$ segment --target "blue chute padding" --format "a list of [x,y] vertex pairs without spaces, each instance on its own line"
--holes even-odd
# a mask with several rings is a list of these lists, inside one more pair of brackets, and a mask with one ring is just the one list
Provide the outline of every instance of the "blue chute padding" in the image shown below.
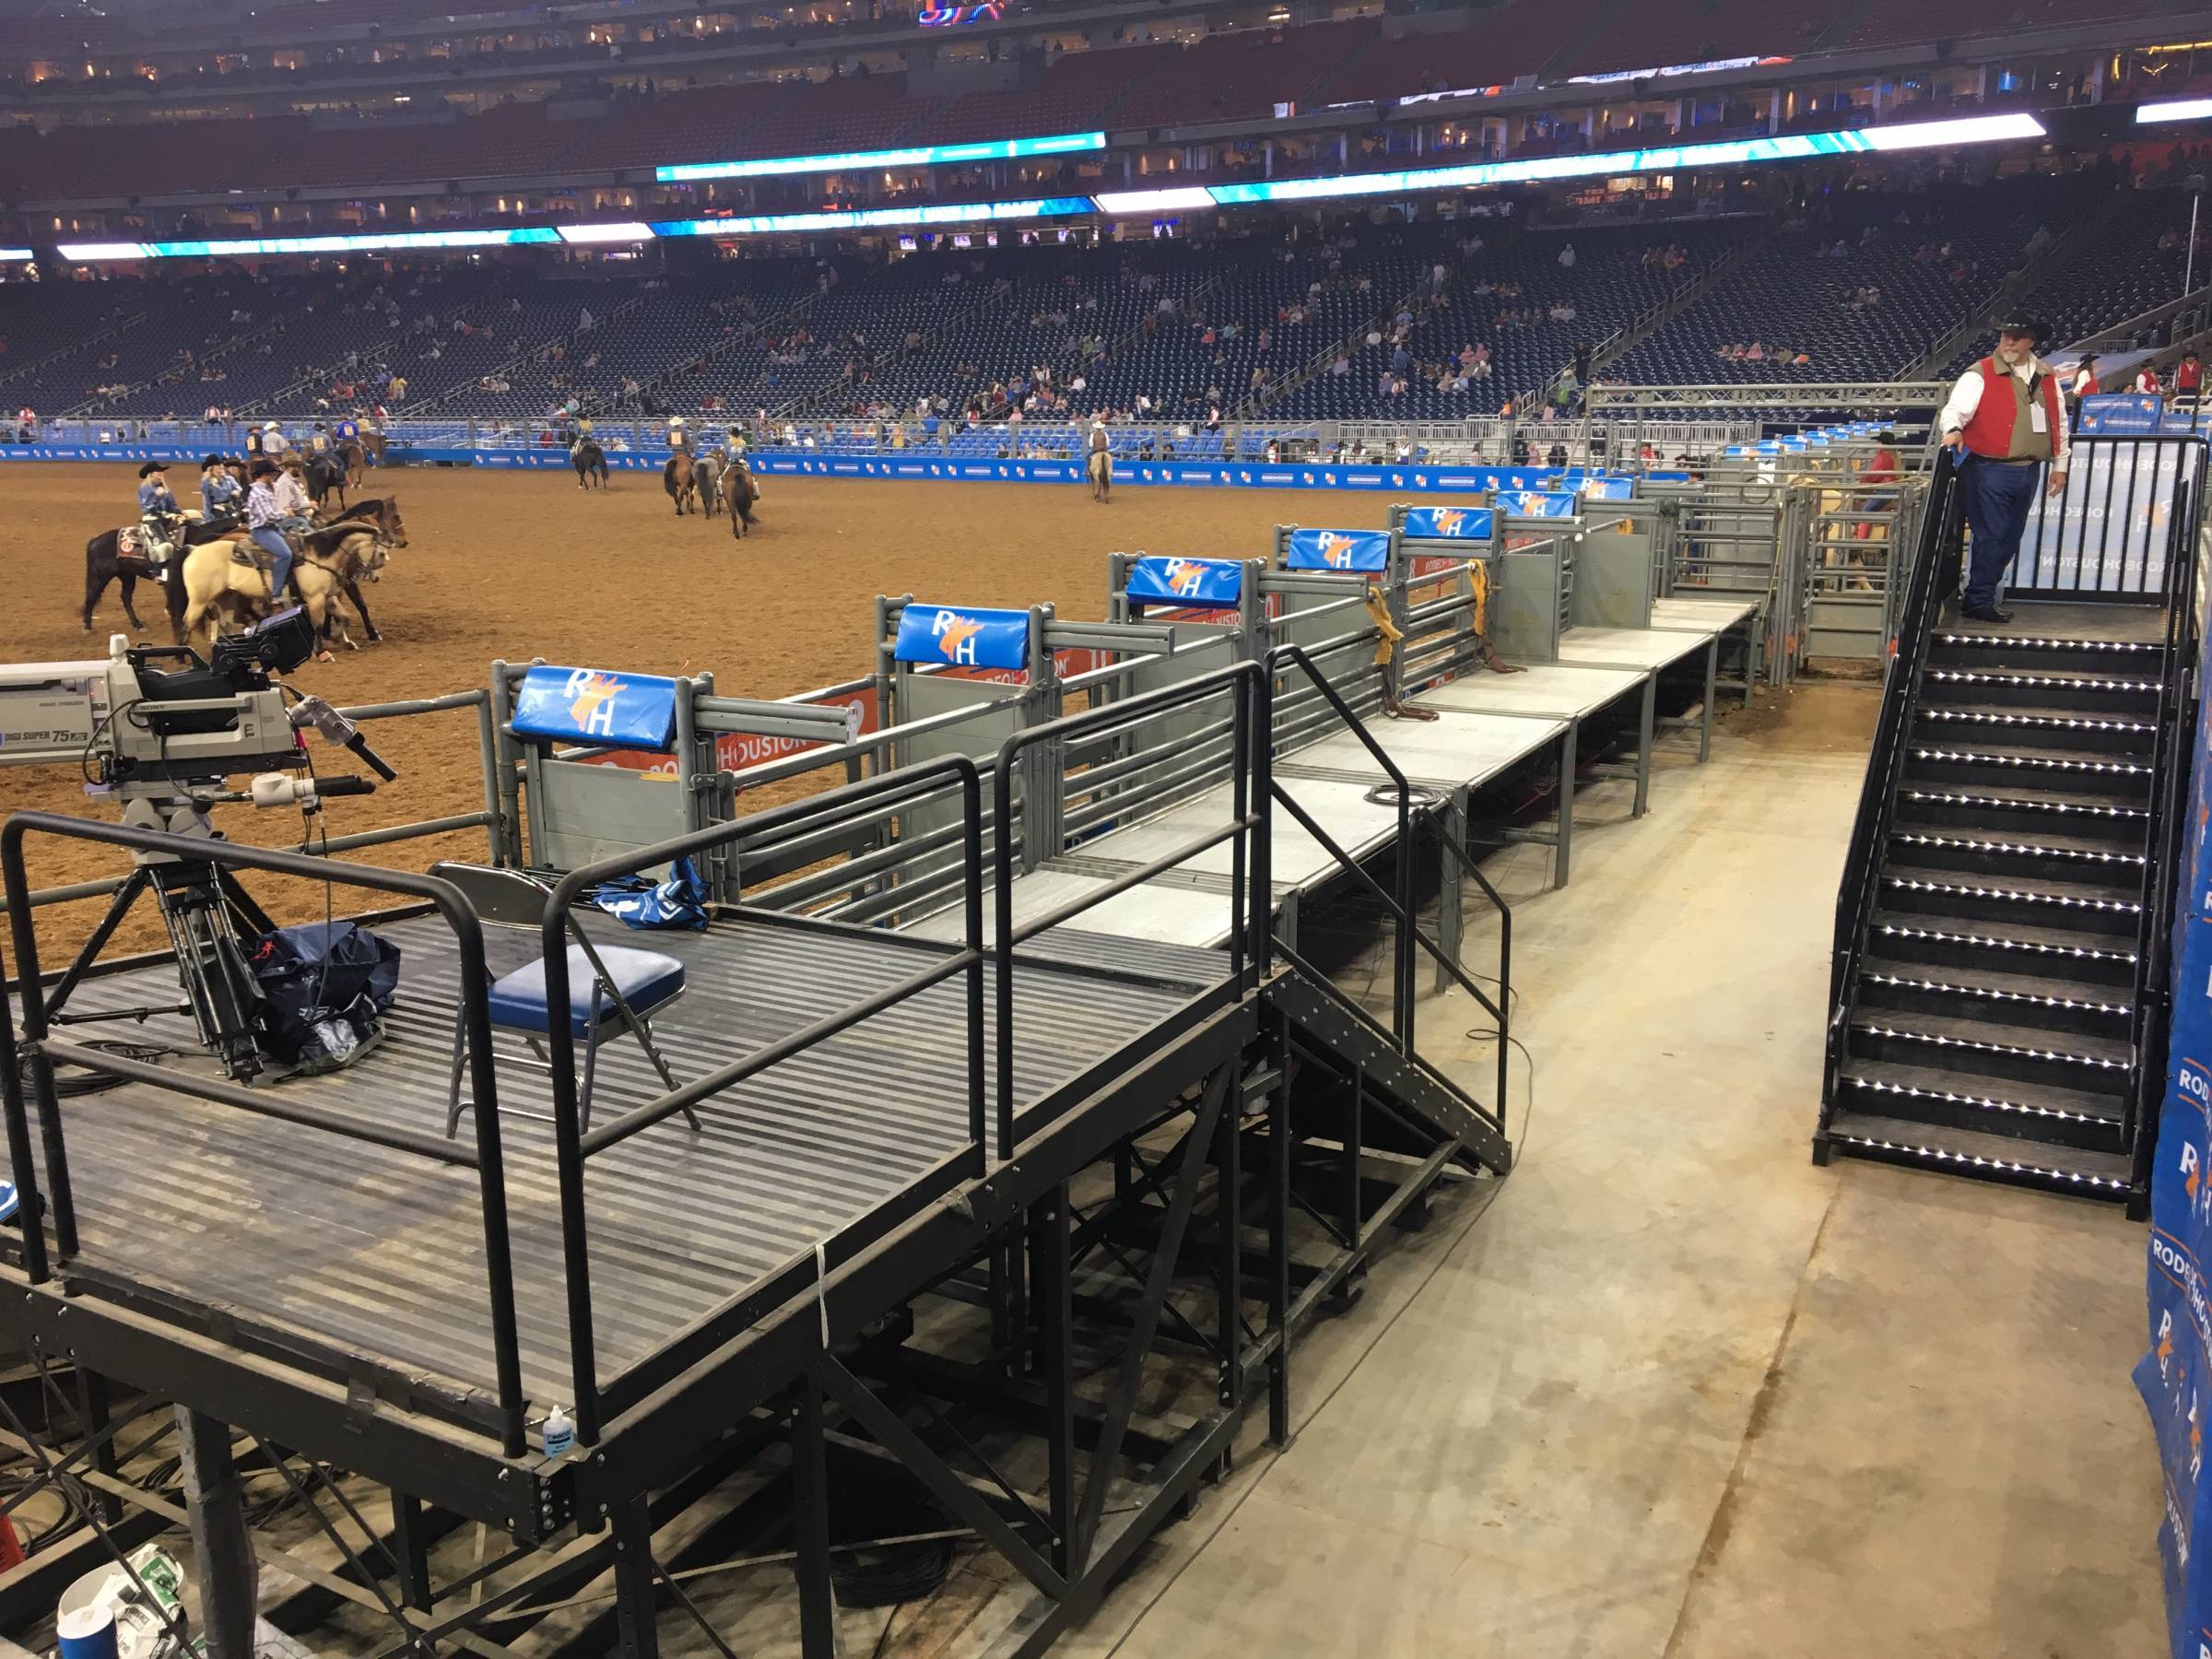
[[0,1180],[0,1223],[14,1219],[19,1207],[19,1193],[12,1181]]
[[[1654,471],[1644,474],[1645,480],[1654,482],[1689,482],[1691,475],[1686,471]],[[1741,453],[1740,448],[1731,448],[1727,453],[1731,454]]]
[[1511,517],[1530,518],[1572,518],[1577,514],[1577,497],[1570,492],[1559,491],[1520,490],[1516,491],[1499,491],[1495,499],[1498,508]]
[[1390,541],[1388,533],[1355,530],[1298,529],[1290,533],[1285,568],[1295,571],[1372,573],[1386,570]]
[[1627,500],[1632,499],[1634,488],[1633,480],[1628,478],[1591,477],[1583,481],[1582,491],[1586,499],[1595,500]]
[[1234,560],[1155,556],[1139,557],[1129,572],[1125,594],[1130,601],[1234,607],[1241,600],[1243,563]]
[[1029,665],[1030,617],[1027,611],[909,604],[902,612],[896,644],[896,659],[901,663],[1018,670]]
[[[597,950],[609,980],[633,1012],[642,1018],[683,989],[686,970],[679,959],[661,953],[608,946]],[[507,1029],[544,1034],[550,1031],[544,964],[542,958],[501,977],[488,989],[488,1003],[491,1022]],[[597,971],[581,946],[571,945],[567,953],[571,1030],[576,1037],[589,1036],[596,994],[598,1021],[603,1028],[618,1024],[614,1000],[599,988]]]
[[512,724],[520,735],[573,743],[666,751],[674,746],[676,679],[581,668],[539,665],[528,669],[516,698]]
[[1488,540],[1495,538],[1496,513],[1489,508],[1414,507],[1406,511],[1401,530],[1407,539]]
[[705,929],[709,924],[707,887],[688,857],[674,861],[667,877],[657,884],[641,875],[621,877],[597,887],[590,895],[590,903],[635,929]]

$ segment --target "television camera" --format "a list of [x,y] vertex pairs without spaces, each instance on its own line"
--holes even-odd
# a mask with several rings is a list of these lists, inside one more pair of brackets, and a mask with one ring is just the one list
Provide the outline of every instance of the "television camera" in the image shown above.
[[[76,764],[91,796],[117,800],[124,825],[213,841],[222,839],[209,815],[215,806],[297,806],[312,816],[326,797],[371,794],[375,782],[359,776],[315,778],[305,745],[307,728],[350,750],[383,781],[396,778],[350,721],[321,698],[294,692],[277,677],[307,662],[316,649],[312,624],[298,606],[279,611],[247,631],[219,638],[205,658],[189,647],[142,646],[112,635],[107,659],[0,666],[0,765]],[[241,924],[255,937],[275,925],[226,867],[212,861],[143,851],[59,987],[48,1014],[56,1022],[147,1016],[171,1010],[146,1008],[72,1017],[64,1007],[69,991],[140,897],[151,890],[174,949],[186,1002],[204,1045],[231,1078],[247,1082],[267,1067],[255,1036],[260,993],[239,933]]]

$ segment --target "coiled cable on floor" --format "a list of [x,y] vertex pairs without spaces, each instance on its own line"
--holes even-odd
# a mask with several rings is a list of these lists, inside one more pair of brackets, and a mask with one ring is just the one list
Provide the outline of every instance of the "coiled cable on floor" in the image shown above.
[[[1418,809],[1429,809],[1442,806],[1446,797],[1439,791],[1409,782],[1404,792],[1409,806]],[[1400,792],[1397,784],[1385,782],[1370,789],[1364,798],[1368,804],[1379,806],[1395,806]]]
[[[57,1098],[79,1097],[105,1091],[120,1086],[126,1079],[111,1074],[56,1069],[53,1077],[53,1089]],[[166,1044],[138,1043],[111,1039],[96,1039],[87,1041],[81,1046],[145,1064],[155,1064],[179,1052]],[[31,1057],[26,1053],[18,1059],[18,1077],[26,1087],[29,1086]]]
[[956,1548],[952,1536],[937,1536],[869,1548],[864,1554],[832,1555],[830,1574],[838,1603],[846,1608],[872,1608],[919,1601],[935,1592],[949,1575]]

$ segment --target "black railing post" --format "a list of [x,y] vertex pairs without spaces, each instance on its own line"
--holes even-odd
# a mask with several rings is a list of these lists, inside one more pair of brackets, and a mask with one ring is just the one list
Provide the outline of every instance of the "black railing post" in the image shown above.
[[1016,742],[1011,738],[1002,748],[994,771],[994,887],[995,1047],[997,1095],[996,1157],[1000,1163],[1011,1159],[1014,1143],[1013,934],[1012,781]]
[[[23,1040],[29,1049],[31,1092],[37,1105],[41,1142],[44,1152],[56,1255],[65,1262],[78,1253],[78,1237],[63,1129],[51,1060],[41,1047],[48,1034],[47,1003],[40,981],[39,960],[32,908],[29,905],[21,847],[29,825],[26,818],[11,818],[0,838],[0,851],[9,899],[9,917],[23,1016]],[[42,1219],[34,1212],[28,1212],[24,1230],[27,1241]],[[25,1204],[36,1202],[36,1184],[21,1194]]]
[[571,1411],[578,1443],[587,1447],[597,1443],[601,1430],[585,1205],[583,1155],[574,1064],[574,1043],[570,1013],[572,995],[569,972],[567,912],[575,891],[573,872],[548,895],[541,928],[548,1052],[572,1385],[575,1396]]
[[1253,929],[1252,952],[1255,981],[1264,981],[1271,970],[1273,935],[1272,852],[1272,676],[1263,672],[1254,684],[1250,700],[1252,800],[1259,818],[1250,866],[1251,893],[1247,917]]
[[987,1112],[982,814],[980,777],[971,767],[960,773],[965,823],[963,837],[963,929],[971,959],[964,972],[970,1134],[974,1143],[975,1175],[981,1177],[988,1164]]

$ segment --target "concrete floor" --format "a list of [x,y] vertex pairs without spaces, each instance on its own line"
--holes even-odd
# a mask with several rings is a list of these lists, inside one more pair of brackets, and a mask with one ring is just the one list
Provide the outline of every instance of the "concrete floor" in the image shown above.
[[[1547,854],[1524,847],[1495,861],[1515,902],[1516,1027],[1535,1061],[1533,1122],[1513,1112],[1519,1171],[1406,1241],[1358,1317],[1324,1328],[1301,1349],[1298,1438],[1287,1453],[1254,1457],[1157,1546],[1065,1653],[1167,1659],[1204,1653],[1604,1656],[2147,1655],[2160,1652],[2158,1477],[2150,1435],[2127,1374],[2142,1343],[2144,1234],[2113,1208],[1863,1164],[1809,1165],[1835,891],[1875,703],[1871,687],[1816,685],[1724,722],[1709,767],[1665,762],[1646,819],[1629,823],[1623,785],[1583,792],[1572,887],[1547,891]],[[1490,1051],[1468,1041],[1458,1057],[1487,1097]],[[1453,1016],[1432,1004],[1423,1030],[1441,1030]]]

